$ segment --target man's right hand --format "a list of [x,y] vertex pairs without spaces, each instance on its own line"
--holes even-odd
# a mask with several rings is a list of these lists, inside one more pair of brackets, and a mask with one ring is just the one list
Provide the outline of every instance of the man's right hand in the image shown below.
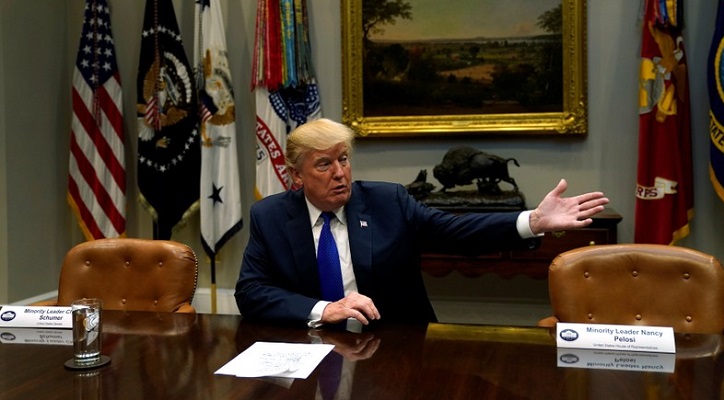
[[348,331],[320,330],[314,333],[326,344],[332,344],[335,346],[333,350],[347,359],[351,361],[356,361],[368,359],[376,352],[382,339],[376,338],[371,332],[353,333]]
[[346,320],[349,318],[354,318],[364,325],[368,325],[370,320],[376,320],[380,319],[379,313],[372,300],[368,297],[355,292],[353,292],[342,299],[331,303],[326,306],[322,314],[321,322],[327,324],[335,324]]

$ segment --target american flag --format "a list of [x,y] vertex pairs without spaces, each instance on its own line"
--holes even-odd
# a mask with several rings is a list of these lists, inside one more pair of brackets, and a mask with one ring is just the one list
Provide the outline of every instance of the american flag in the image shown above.
[[126,180],[124,156],[125,148],[124,143],[121,84],[116,61],[110,18],[110,11],[106,0],[86,0],[83,25],[73,78],[72,99],[73,114],[71,128],[68,187],[68,200],[77,217],[81,228],[87,240],[125,236],[126,218]]

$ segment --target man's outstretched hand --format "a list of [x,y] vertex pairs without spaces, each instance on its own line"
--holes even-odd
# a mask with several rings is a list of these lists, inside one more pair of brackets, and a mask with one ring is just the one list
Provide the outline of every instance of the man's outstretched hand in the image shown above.
[[561,197],[567,188],[567,183],[565,179],[561,179],[557,186],[547,194],[538,206],[530,215],[530,227],[534,234],[538,234],[553,231],[582,228],[592,223],[592,216],[604,210],[604,205],[609,203],[609,199],[601,192],[591,192],[572,197]]

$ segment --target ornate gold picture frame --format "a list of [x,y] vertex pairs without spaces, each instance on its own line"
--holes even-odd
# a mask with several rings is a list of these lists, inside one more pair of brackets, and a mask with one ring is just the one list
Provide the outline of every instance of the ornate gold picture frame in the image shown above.
[[[386,28],[394,27],[397,21],[390,22],[390,15],[399,17],[399,22],[415,23],[415,0],[343,0],[342,5],[342,34],[343,122],[354,129],[360,137],[401,137],[488,134],[586,135],[587,129],[586,0],[560,0],[559,5],[543,14],[529,15],[529,20],[541,27],[545,26],[548,35],[527,36],[528,48],[516,47],[516,38],[471,36],[454,38],[447,41],[428,38],[385,39]],[[558,68],[552,79],[535,79],[541,60],[523,62],[519,60],[532,54],[543,54],[538,51],[556,41],[558,48],[552,61]],[[452,84],[461,91],[480,89],[480,93],[467,97],[480,102],[480,111],[473,107],[447,105],[452,102],[432,95],[450,89]],[[462,61],[489,70],[486,81],[464,75],[460,66]],[[430,77],[424,87],[411,76],[411,60],[428,73],[415,74]],[[370,20],[380,20],[380,15],[388,17],[386,26],[376,30],[376,41],[371,39]],[[425,60],[434,60],[426,52],[450,64],[457,63],[458,67],[451,72],[445,71],[438,60],[434,65],[424,65]],[[427,108],[391,103],[395,99],[420,103],[430,93]],[[547,83],[556,98],[548,101],[541,96],[540,81]],[[509,49],[506,57],[500,56],[501,50],[489,57],[492,46]],[[508,82],[509,86],[519,85],[517,94],[507,89],[500,82]],[[504,65],[503,59],[518,60],[516,64]],[[382,6],[395,7],[391,15],[388,8],[382,15]],[[525,80],[536,86],[523,87],[519,84]],[[483,0],[481,8],[487,3],[493,4],[500,0]],[[516,9],[515,15],[533,11]],[[389,54],[396,54],[397,60],[389,61]],[[379,72],[391,65],[390,71]],[[373,64],[377,70],[369,72]],[[379,79],[382,74],[386,80]]]

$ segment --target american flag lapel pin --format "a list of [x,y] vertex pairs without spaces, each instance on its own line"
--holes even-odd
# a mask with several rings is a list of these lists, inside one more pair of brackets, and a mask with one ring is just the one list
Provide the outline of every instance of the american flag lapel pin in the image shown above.
[[360,221],[360,227],[364,228],[368,227],[368,225],[367,221],[361,220]]

